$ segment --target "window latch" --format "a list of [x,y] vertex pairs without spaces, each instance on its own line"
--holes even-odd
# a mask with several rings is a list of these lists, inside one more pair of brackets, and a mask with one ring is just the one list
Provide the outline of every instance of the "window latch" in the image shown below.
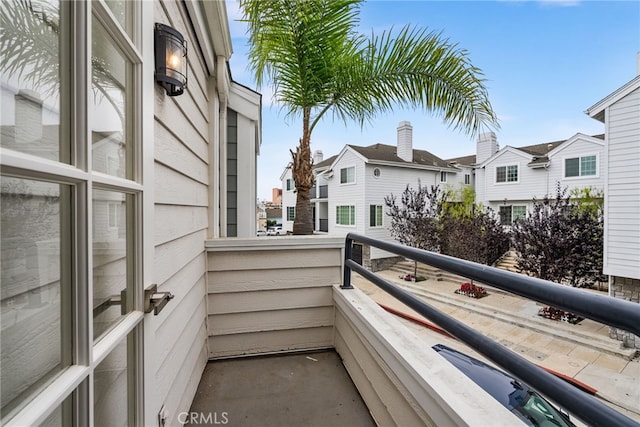
[[169,301],[175,297],[171,292],[166,291],[164,292],[158,292],[156,283],[145,289],[145,309],[145,313],[149,313],[153,311],[154,315],[158,315]]

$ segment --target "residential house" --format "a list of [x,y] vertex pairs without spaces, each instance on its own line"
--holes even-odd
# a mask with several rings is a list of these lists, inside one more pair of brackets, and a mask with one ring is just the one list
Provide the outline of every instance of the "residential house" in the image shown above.
[[[603,160],[606,171],[604,175],[604,261],[603,272],[609,276],[609,293],[614,297],[640,303],[640,54],[638,60],[638,76],[616,90],[586,111],[589,116],[605,124],[605,145]],[[623,341],[626,346],[640,348],[640,337],[618,329],[611,329],[611,336]]]
[[[0,145],[1,182],[1,280],[0,309],[2,328],[0,378],[2,385],[0,409],[2,425],[158,425],[158,414],[170,415],[174,426],[177,414],[188,410],[207,361],[206,239],[230,236],[255,236],[256,160],[260,145],[260,94],[233,81],[227,65],[232,52],[225,2],[209,1],[52,2],[35,0],[28,2],[2,2],[3,43],[29,47],[29,56],[3,56],[0,82],[3,117]],[[187,85],[183,92],[155,84],[154,37],[157,22],[168,25],[175,44],[186,39],[186,56],[172,57],[173,68],[186,63]],[[24,60],[23,75],[4,68]],[[150,302],[168,302],[161,311],[155,314]],[[4,24],[9,17],[25,17],[13,19],[11,29]],[[158,59],[164,63],[165,50]],[[32,62],[37,58],[51,62]]]
[[[389,219],[387,215],[384,199],[392,194],[399,198],[408,185],[416,189],[419,184],[427,186],[438,185],[451,188],[467,182],[469,187],[473,184],[469,177],[465,182],[465,171],[470,174],[471,168],[459,169],[427,151],[413,148],[413,127],[408,121],[402,121],[397,128],[397,145],[376,144],[368,146],[347,145],[336,155],[326,160],[322,160],[322,153],[316,152],[314,162],[314,173],[316,177],[316,185],[311,194],[316,230],[325,231],[332,235],[346,235],[350,231],[385,240],[392,240],[389,229]],[[363,263],[375,271],[384,268],[397,260],[383,251],[374,248],[370,251],[365,247],[362,255]],[[295,213],[294,183],[286,169],[281,176],[283,183],[283,212],[286,208],[288,222],[292,224]]]
[[577,133],[568,139],[520,147],[506,146],[500,149],[494,132],[489,132],[480,135],[477,141],[476,156],[463,159],[465,163],[474,165],[475,179],[476,201],[498,213],[501,221],[505,225],[511,225],[516,218],[524,217],[532,207],[534,198],[539,200],[548,195],[552,197],[556,195],[557,184],[562,189],[567,188],[569,192],[587,188],[603,191],[604,187],[605,165],[603,156],[604,152],[604,135],[587,135]]

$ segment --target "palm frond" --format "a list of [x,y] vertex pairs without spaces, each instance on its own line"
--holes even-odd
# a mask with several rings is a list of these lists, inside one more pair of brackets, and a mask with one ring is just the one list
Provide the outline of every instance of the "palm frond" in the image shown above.
[[450,126],[474,135],[484,126],[500,127],[490,104],[484,78],[481,70],[472,65],[467,52],[450,43],[439,34],[415,27],[404,26],[395,37],[392,30],[371,38],[354,57],[345,62],[346,66],[336,75],[336,95],[331,101],[334,116],[346,121],[355,120],[362,125],[372,120],[377,114],[391,111],[396,107],[419,108],[442,117]]

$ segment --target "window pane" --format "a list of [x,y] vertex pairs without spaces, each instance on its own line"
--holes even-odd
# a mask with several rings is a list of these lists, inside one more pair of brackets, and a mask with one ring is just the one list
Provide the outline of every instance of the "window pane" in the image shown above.
[[129,112],[125,96],[131,77],[132,66],[125,58],[121,51],[116,47],[102,25],[94,18],[92,22],[92,89],[91,93],[92,101],[89,106],[92,110],[90,115],[91,119],[93,170],[124,178],[129,177],[130,173],[127,173],[127,143],[130,123],[127,116]]
[[510,206],[501,206],[499,210],[500,221],[502,225],[511,225],[512,223],[512,207]]
[[507,167],[507,181],[510,182],[516,182],[518,179],[518,166],[516,165],[512,165]]
[[506,180],[506,167],[502,166],[496,168],[496,182],[505,182]]
[[565,177],[574,177],[579,176],[579,159],[577,158],[573,158],[571,159],[565,159]]
[[94,424],[97,426],[124,426],[128,425],[128,394],[127,343],[127,339],[123,339],[121,343],[98,365],[94,372]]
[[0,63],[1,109],[0,119],[1,129],[0,146],[25,153],[56,161],[68,163],[70,149],[67,141],[61,142],[59,137],[60,129],[60,59],[60,42],[58,33],[60,10],[59,2],[43,0],[19,1],[0,1],[1,27],[0,48],[3,57]]
[[525,218],[526,216],[526,206],[513,206],[512,215],[513,222],[521,218]]
[[340,171],[340,183],[348,183],[355,182],[355,167],[349,167],[347,168],[342,168]]
[[0,272],[1,282],[0,305],[1,324],[0,341],[1,356],[0,367],[1,398],[1,413],[3,417],[11,411],[20,407],[26,397],[49,380],[69,364],[70,349],[64,349],[63,331],[61,314],[68,311],[62,297],[68,290],[68,275],[63,273],[62,266],[69,263],[62,261],[61,245],[70,231],[70,187],[62,185],[2,176],[0,205],[1,211],[1,255]]
[[130,38],[134,35],[132,33],[133,27],[133,12],[134,2],[130,1],[120,0],[105,0],[106,4],[107,4],[114,15],[116,19],[125,30],[128,34]]
[[596,175],[596,156],[586,156],[581,158],[581,176],[591,176]]
[[97,338],[122,318],[120,299],[127,287],[127,204],[125,194],[112,191],[94,190],[93,195],[93,259],[94,337]]

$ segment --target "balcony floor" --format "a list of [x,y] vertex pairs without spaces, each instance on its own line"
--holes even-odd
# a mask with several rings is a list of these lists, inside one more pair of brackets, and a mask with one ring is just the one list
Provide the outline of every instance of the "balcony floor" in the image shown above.
[[351,426],[355,427],[376,425],[335,350],[292,354],[231,359],[209,362],[206,366],[190,411],[196,425],[261,426]]

